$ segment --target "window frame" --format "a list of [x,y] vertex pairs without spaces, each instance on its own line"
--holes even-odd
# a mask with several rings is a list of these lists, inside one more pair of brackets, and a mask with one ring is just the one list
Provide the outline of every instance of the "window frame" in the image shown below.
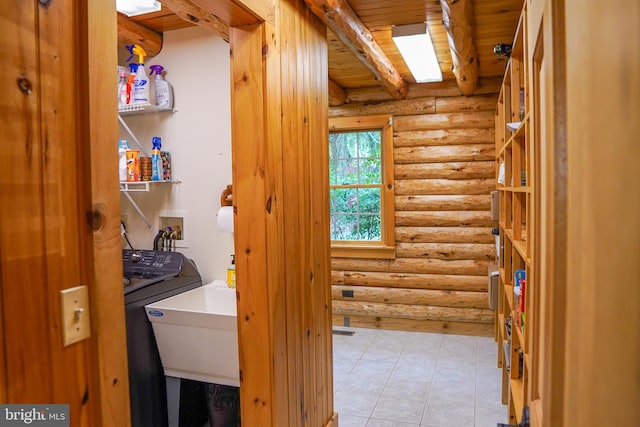
[[371,130],[380,130],[381,138],[381,176],[382,180],[381,187],[381,242],[359,241],[345,241],[331,240],[331,257],[368,258],[378,258],[391,259],[395,258],[395,207],[393,145],[393,116],[388,114],[381,115],[338,117],[329,118],[329,133],[336,132],[347,132],[352,131],[357,132]]

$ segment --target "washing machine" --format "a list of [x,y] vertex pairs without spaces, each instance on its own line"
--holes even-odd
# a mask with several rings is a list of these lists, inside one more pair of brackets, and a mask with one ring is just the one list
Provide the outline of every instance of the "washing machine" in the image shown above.
[[[194,262],[178,252],[124,249],[122,258],[127,338],[127,349],[129,373],[132,427],[168,427],[165,375],[151,325],[147,317],[144,306],[201,286],[202,280]],[[181,383],[180,410],[180,427],[201,427],[209,420],[205,394],[202,383],[186,380]]]

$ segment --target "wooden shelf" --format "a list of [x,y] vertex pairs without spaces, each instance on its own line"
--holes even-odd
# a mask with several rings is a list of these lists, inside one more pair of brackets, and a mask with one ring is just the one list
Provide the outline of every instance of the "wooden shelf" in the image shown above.
[[512,244],[527,265],[529,265],[530,261],[527,252],[526,245],[526,241],[522,240],[512,240]]
[[[535,313],[536,299],[531,297],[537,285],[535,278],[534,253],[537,222],[533,214],[536,203],[535,177],[540,173],[533,147],[536,129],[532,121],[533,103],[539,99],[530,93],[528,72],[532,61],[528,47],[526,10],[528,2],[524,2],[522,13],[515,34],[510,58],[505,73],[496,111],[496,137],[495,154],[496,170],[504,170],[504,183],[498,185],[500,203],[499,220],[500,240],[503,247],[500,263],[500,280],[503,302],[499,305],[497,319],[503,323],[505,318],[512,317],[511,336],[507,338],[504,324],[498,325],[505,338],[511,340],[511,372],[506,372],[506,363],[503,367],[503,401],[506,396],[512,424],[521,421],[522,411],[531,393],[528,389],[536,353],[530,354],[524,335],[535,334]],[[516,270],[524,270],[526,274],[525,298],[527,302],[525,333],[516,324],[515,314],[514,275]],[[519,376],[518,351],[522,351],[522,372]]]
[[[509,285],[504,285],[504,289],[505,295],[509,309],[508,311],[510,315],[514,310],[515,308],[514,303],[514,299],[513,286]],[[513,325],[512,328],[513,330]]]
[[516,415],[516,419],[519,424],[521,421],[522,412],[524,405],[524,391],[523,386],[524,386],[522,378],[510,378],[510,388],[513,408]]
[[503,187],[505,186],[498,188],[499,190],[516,193],[529,193],[531,192],[531,188],[527,186],[525,187],[515,187],[509,186],[511,187]]

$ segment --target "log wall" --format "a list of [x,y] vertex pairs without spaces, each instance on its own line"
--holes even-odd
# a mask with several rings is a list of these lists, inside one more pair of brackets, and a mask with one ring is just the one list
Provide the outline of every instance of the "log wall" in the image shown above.
[[339,325],[479,335],[491,335],[493,330],[493,312],[488,309],[487,286],[487,266],[495,259],[495,243],[491,233],[490,192],[495,188],[494,113],[497,100],[497,85],[493,91],[485,86],[482,95],[468,97],[452,96],[439,92],[401,101],[364,99],[330,108],[329,116],[357,116],[387,113],[394,116],[395,235],[396,241],[396,259],[332,258],[332,283],[333,323]]

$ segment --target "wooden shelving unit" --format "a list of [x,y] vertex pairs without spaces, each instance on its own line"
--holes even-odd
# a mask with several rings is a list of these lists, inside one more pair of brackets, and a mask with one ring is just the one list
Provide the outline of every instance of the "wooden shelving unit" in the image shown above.
[[[530,308],[529,303],[530,289],[536,286],[533,265],[533,205],[535,193],[532,185],[535,167],[533,163],[528,77],[526,9],[525,3],[513,41],[511,55],[507,65],[496,111],[496,171],[500,204],[499,223],[500,245],[499,257],[500,285],[497,320],[498,364],[503,368],[503,379],[502,402],[508,404],[509,420],[511,424],[519,424],[523,408],[529,402],[530,356],[527,336],[532,333],[530,329]],[[516,276],[521,269],[525,273],[524,286],[520,286]],[[520,289],[520,297],[515,294],[516,288]]]

